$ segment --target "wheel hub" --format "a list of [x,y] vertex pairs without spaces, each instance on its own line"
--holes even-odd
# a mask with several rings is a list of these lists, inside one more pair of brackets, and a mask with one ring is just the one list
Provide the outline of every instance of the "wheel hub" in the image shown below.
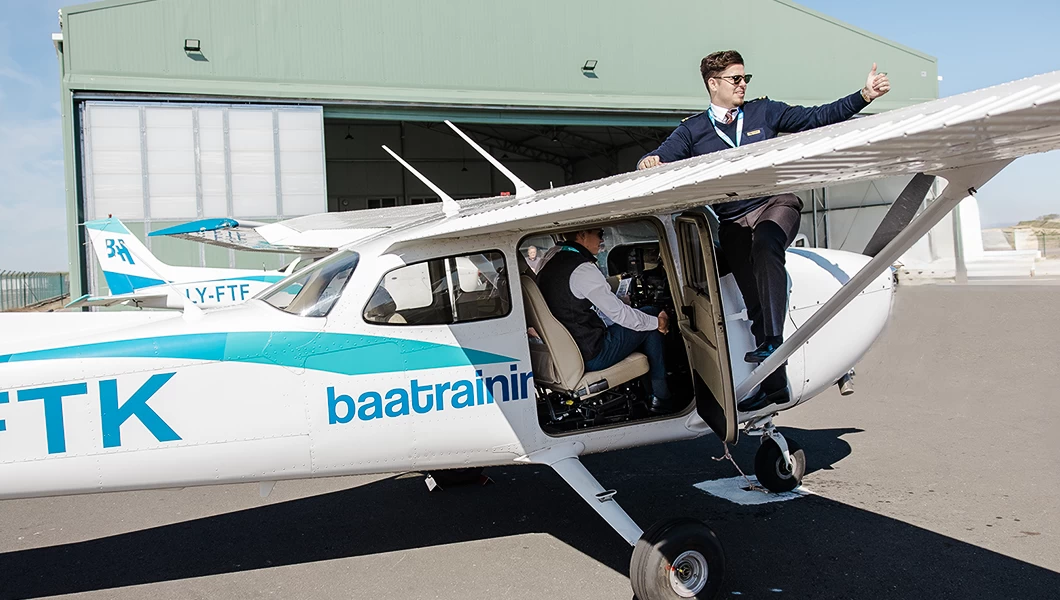
[[690,598],[702,591],[708,581],[709,568],[705,557],[699,551],[689,550],[678,556],[671,566],[669,578],[672,589],[679,596],[683,598]]
[[[793,473],[793,469],[789,469],[787,465],[782,456],[776,461],[776,472],[778,476],[782,479],[789,479]],[[794,466],[794,457],[792,457],[793,468]]]

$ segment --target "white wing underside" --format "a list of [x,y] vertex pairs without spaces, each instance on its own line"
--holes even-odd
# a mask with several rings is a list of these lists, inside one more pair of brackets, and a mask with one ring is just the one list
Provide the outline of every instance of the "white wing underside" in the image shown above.
[[[138,292],[106,296],[83,296],[67,304],[64,308],[78,308],[88,306],[103,307],[120,305],[133,306],[140,308],[171,308],[167,300],[171,294],[176,297],[175,292],[157,291],[148,293]],[[180,306],[179,297],[175,303]]]
[[406,206],[300,217],[252,229],[254,237],[239,244],[225,243],[223,231],[192,234],[181,237],[234,247],[305,252],[307,247],[319,252],[392,234],[396,243],[412,239],[441,238],[574,225],[586,221],[674,211],[697,206],[889,177],[925,173],[946,177],[948,170],[1015,158],[1060,147],[1060,71],[981,90],[690,159],[576,185],[537,192],[521,198],[501,197],[459,201],[460,213],[447,217],[438,205]]
[[463,235],[567,225],[604,217],[623,218],[639,214],[677,211],[692,207],[894,176],[928,173],[945,177],[947,170],[1015,158],[1060,147],[1060,71],[982,90],[678,162],[564,188],[540,192],[522,201],[493,199],[465,205],[459,216],[438,222],[412,236],[418,238]]

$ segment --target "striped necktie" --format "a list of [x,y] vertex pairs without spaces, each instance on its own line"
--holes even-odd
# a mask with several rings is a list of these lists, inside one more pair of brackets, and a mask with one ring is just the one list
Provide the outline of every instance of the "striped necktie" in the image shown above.
[[732,123],[735,118],[737,114],[738,110],[737,108],[731,108],[726,112],[724,122],[725,125]]

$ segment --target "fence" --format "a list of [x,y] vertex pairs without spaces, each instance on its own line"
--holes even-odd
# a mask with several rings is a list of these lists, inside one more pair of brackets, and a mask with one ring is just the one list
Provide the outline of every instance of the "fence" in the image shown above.
[[1060,233],[1046,232],[1037,232],[1036,236],[1038,239],[1038,246],[1043,258],[1060,258]]
[[69,294],[69,275],[65,273],[18,272],[0,271],[0,311],[10,311],[35,305],[51,300],[57,299]]

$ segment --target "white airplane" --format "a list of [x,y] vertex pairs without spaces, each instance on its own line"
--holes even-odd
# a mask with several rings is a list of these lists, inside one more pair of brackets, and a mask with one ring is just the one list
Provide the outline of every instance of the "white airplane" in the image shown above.
[[[160,261],[145,246],[117,217],[84,222],[93,249],[111,294],[106,296],[83,295],[65,307],[128,305],[144,308],[182,308],[188,304],[205,307],[223,306],[243,302],[312,261],[311,257],[300,256],[281,270],[265,270],[171,266]],[[168,235],[203,229],[216,228],[218,223],[229,223],[229,220],[215,219],[192,223],[154,232],[150,235]]]
[[[889,265],[956,206],[1017,157],[1060,147],[1060,71],[1016,82],[638,172],[538,193],[520,184],[516,196],[444,203],[300,218],[278,224],[284,236],[346,240],[340,250],[242,304],[204,312],[0,314],[0,498],[9,498],[258,481],[266,492],[276,480],[357,474],[520,464],[550,465],[632,547],[631,586],[639,599],[714,598],[722,583],[726,557],[715,534],[698,519],[665,520],[643,531],[579,460],[585,454],[695,438],[712,432],[729,444],[742,433],[762,436],[755,474],[774,490],[796,485],[805,467],[805,454],[773,428],[773,417],[840,381],[877,336],[888,316],[893,293]],[[942,194],[911,219],[916,190],[902,196],[874,239],[873,257],[808,248],[790,256],[791,315],[782,347],[752,371],[740,358],[752,345],[731,276],[720,277],[704,204],[921,172],[947,181]],[[669,342],[684,362],[673,362],[672,388],[684,390],[686,404],[667,416],[649,413],[639,380],[649,368],[639,353],[603,372],[587,372],[573,341],[541,300],[534,278],[521,265],[521,245],[585,227],[604,227],[610,235],[608,274],[632,278],[633,300],[670,308],[677,317]],[[755,413],[739,413],[735,405],[787,360],[792,402]],[[465,257],[481,276],[465,278],[458,263]],[[541,344],[527,338],[531,325],[541,334]],[[248,227],[247,236],[271,232]]]

